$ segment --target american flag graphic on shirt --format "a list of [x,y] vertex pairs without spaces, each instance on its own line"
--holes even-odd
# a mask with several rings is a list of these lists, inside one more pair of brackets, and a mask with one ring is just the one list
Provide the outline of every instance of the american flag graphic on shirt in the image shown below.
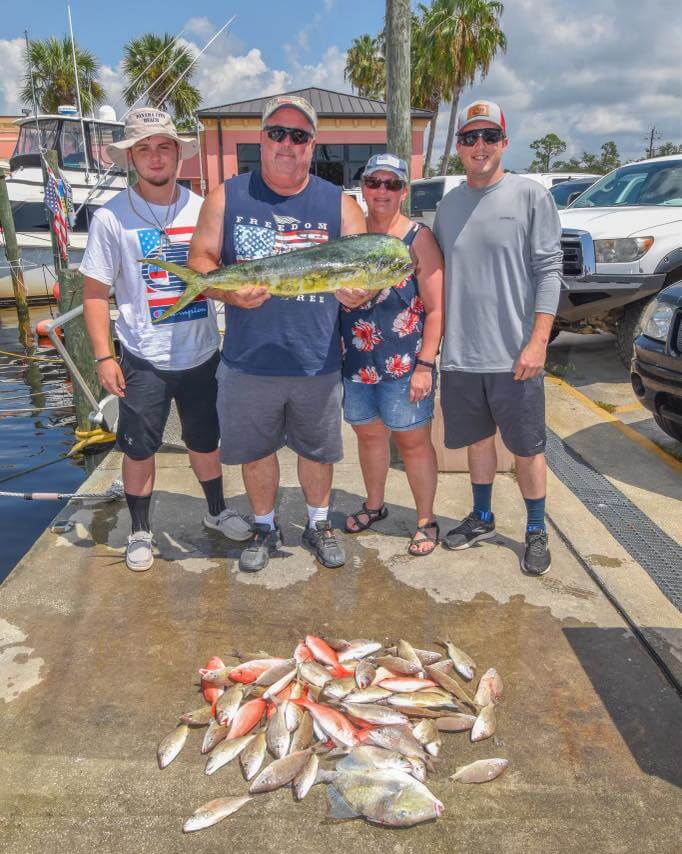
[[[151,317],[155,318],[159,316],[181,296],[187,286],[178,277],[149,263],[142,263],[141,274],[146,287],[147,300]],[[194,226],[180,226],[166,229],[168,237],[163,253],[166,260],[186,267],[191,237],[194,231]],[[138,240],[144,258],[152,260],[161,257],[161,232],[156,228],[137,229]],[[162,324],[179,322],[204,318],[208,316],[208,306],[204,297],[200,296],[176,314],[162,322]]]
[[302,226],[299,220],[293,217],[274,215],[276,227],[266,226],[250,223],[234,223],[233,238],[236,260],[240,262],[258,259],[314,246],[328,240],[327,230],[305,223]]

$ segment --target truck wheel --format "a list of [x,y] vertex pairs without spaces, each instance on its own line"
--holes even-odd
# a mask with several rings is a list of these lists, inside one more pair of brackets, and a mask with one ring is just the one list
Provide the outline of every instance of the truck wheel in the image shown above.
[[619,357],[625,368],[629,370],[632,358],[634,341],[641,331],[641,320],[644,311],[650,301],[650,299],[640,300],[625,307],[617,323],[616,334],[616,349]]
[[654,411],[653,417],[660,428],[671,437],[682,443],[682,425],[679,424],[655,412]]

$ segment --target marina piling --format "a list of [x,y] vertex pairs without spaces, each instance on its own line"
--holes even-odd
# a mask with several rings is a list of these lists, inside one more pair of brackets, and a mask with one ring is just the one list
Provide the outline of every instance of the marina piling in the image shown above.
[[5,252],[11,275],[19,326],[19,338],[24,347],[28,350],[34,347],[34,337],[30,325],[30,319],[27,300],[27,293],[23,275],[22,263],[17,240],[15,227],[8,193],[5,180],[5,171],[0,169],[0,225],[3,230],[5,246]]

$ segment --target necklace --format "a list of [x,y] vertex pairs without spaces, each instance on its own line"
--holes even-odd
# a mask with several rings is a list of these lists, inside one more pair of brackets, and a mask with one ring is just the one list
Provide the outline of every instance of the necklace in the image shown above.
[[[152,222],[136,209],[133,200],[130,186],[127,187],[128,198],[131,208],[135,214],[146,223],[158,229],[159,233],[159,260],[166,261],[166,252],[171,246],[171,241],[167,230],[174,220],[176,215],[177,204],[180,197],[180,192],[179,187],[175,200],[171,206],[170,201],[166,207],[166,211],[162,224],[158,219],[152,207],[144,196],[138,193],[144,202],[153,220]],[[173,182],[171,194],[171,198],[174,196],[177,184]]]

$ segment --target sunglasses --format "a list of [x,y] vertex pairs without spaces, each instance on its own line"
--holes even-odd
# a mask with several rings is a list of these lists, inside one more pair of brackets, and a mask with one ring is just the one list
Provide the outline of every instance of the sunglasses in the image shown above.
[[363,179],[364,186],[372,190],[377,190],[383,186],[389,191],[394,192],[398,192],[404,188],[404,182],[397,178],[383,180],[372,176],[368,176]]
[[300,128],[295,128],[280,126],[266,126],[264,129],[269,139],[278,143],[282,143],[288,136],[293,145],[303,145],[313,138],[313,134]]
[[497,144],[505,138],[504,132],[500,129],[485,128],[467,131],[457,134],[457,139],[459,143],[467,147],[471,147],[475,145],[478,139],[483,139],[484,143],[490,145]]

